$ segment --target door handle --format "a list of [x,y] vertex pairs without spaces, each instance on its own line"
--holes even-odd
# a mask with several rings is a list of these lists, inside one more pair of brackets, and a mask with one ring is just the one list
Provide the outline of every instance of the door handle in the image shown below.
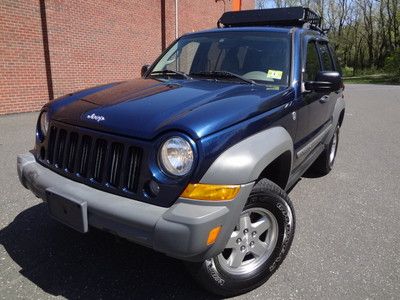
[[319,101],[322,103],[325,103],[329,101],[330,96],[329,95],[325,95],[321,97]]

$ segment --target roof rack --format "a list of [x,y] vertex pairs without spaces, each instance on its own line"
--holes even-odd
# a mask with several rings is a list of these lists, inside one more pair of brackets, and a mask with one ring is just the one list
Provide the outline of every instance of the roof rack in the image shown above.
[[259,26],[290,26],[303,27],[303,25],[308,24],[310,28],[318,30],[322,32],[321,25],[322,20],[320,16],[309,8],[298,6],[300,7],[276,8],[270,9],[250,10],[225,12],[218,21],[218,28],[225,27]]

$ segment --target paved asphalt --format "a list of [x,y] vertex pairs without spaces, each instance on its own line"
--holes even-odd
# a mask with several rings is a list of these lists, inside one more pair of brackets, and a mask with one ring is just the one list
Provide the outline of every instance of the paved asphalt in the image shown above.
[[[291,251],[281,267],[268,282],[256,290],[237,298],[244,299],[400,299],[400,86],[348,85],[346,90],[347,110],[341,134],[338,155],[335,168],[329,175],[321,178],[303,178],[289,194],[295,205],[297,219],[297,231]],[[92,231],[84,236],[55,222],[47,216],[45,205],[19,184],[16,171],[16,155],[30,149],[33,144],[34,129],[37,113],[0,116],[0,298],[45,299],[55,297],[73,299],[77,298],[160,299],[170,298],[195,299],[212,298],[193,283],[180,262],[162,255],[99,231]]]

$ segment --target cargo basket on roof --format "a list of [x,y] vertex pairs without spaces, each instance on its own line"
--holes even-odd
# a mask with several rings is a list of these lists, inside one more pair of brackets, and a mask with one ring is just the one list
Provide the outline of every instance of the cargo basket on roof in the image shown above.
[[242,11],[226,12],[222,15],[218,22],[218,27],[232,27],[255,26],[294,26],[301,27],[306,23],[311,25],[311,26],[319,29],[321,26],[321,17],[316,13],[310,9],[305,7],[290,7],[286,8],[263,9],[257,10],[246,10]]

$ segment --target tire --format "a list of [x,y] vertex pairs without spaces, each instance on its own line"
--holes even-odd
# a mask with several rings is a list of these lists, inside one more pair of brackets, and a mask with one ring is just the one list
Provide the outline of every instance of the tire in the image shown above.
[[224,251],[220,254],[212,258],[199,263],[186,262],[186,265],[194,279],[204,288],[210,292],[225,297],[240,295],[254,289],[265,283],[278,268],[288,253],[293,240],[295,229],[295,216],[292,204],[286,193],[274,183],[263,178],[254,186],[240,217],[239,224],[235,227]]
[[336,128],[335,132],[331,140],[327,146],[310,168],[312,172],[316,174],[316,175],[323,176],[328,174],[333,168],[335,162],[338,146],[340,129],[339,124]]

